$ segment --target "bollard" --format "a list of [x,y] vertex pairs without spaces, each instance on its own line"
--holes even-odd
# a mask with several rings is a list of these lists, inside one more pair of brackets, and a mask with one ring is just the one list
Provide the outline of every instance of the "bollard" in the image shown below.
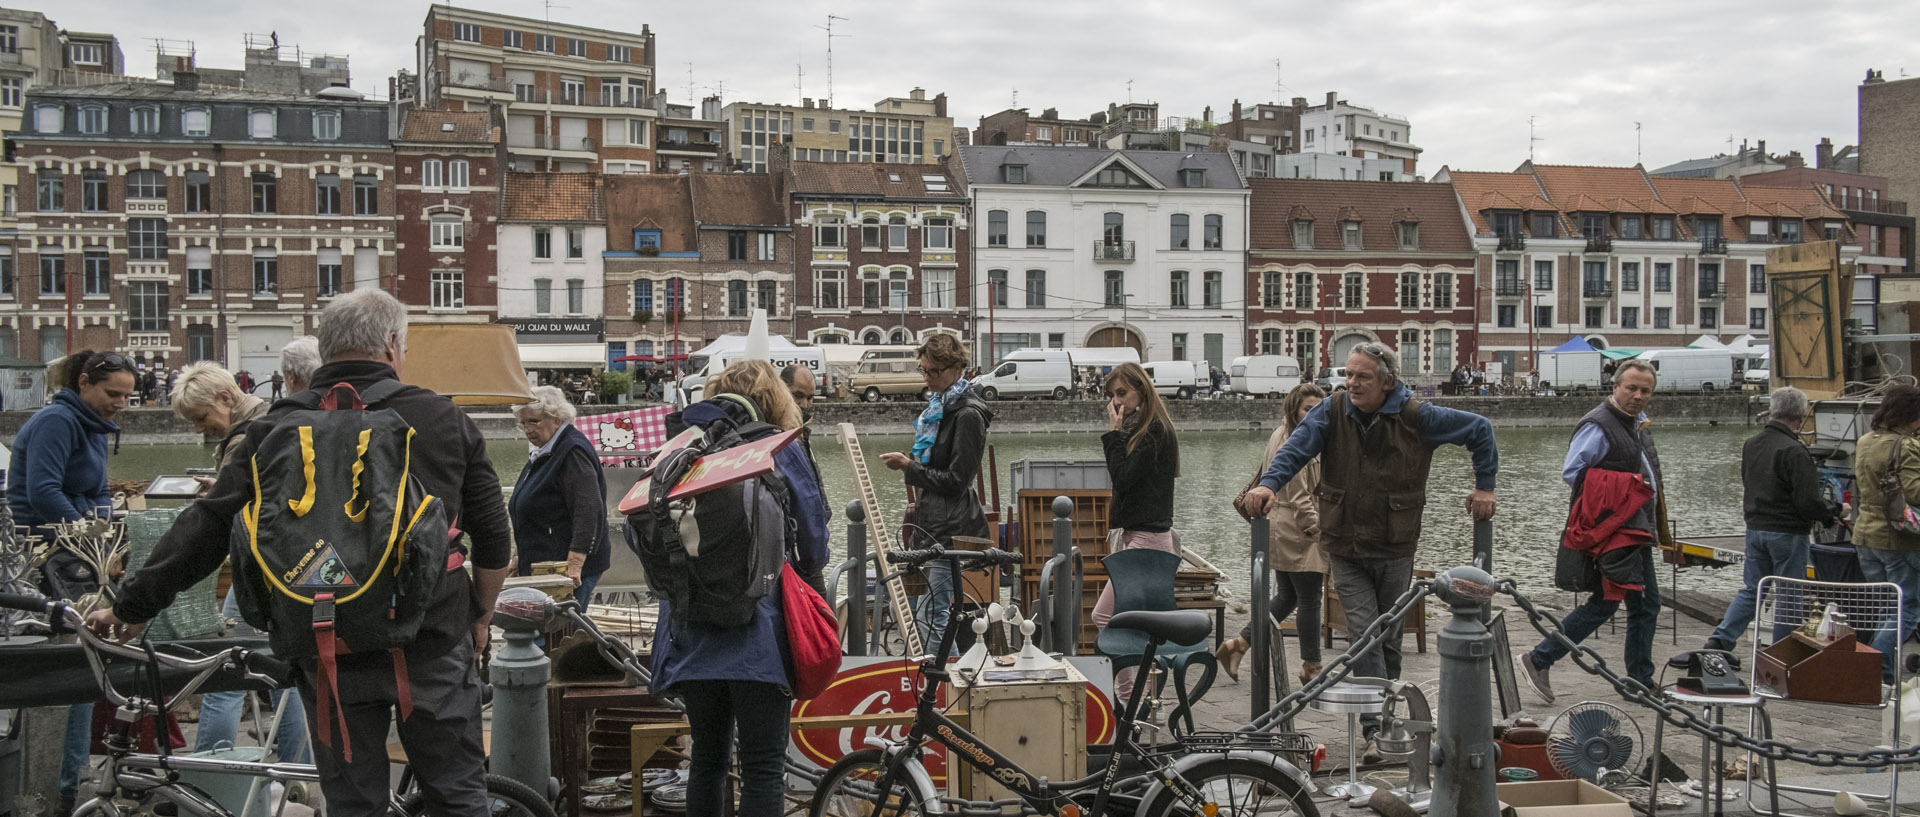
[[867,550],[867,529],[864,506],[860,500],[852,500],[845,506],[845,514],[848,521],[846,542],[849,567],[846,632],[844,639],[847,655],[867,656],[868,613]]
[[[1057,580],[1050,609],[1052,629],[1049,646],[1064,655],[1077,654],[1082,588],[1079,581],[1068,581],[1065,575]],[[1076,563],[1064,566],[1068,575],[1078,578],[1082,572],[1072,540],[1074,501],[1066,496],[1056,496],[1051,506],[1054,515],[1053,524],[1052,555],[1057,556],[1065,554]]]
[[549,792],[550,758],[547,685],[551,678],[551,662],[535,644],[545,619],[538,611],[551,611],[551,599],[535,588],[515,588],[504,591],[497,602],[494,623],[505,630],[506,645],[490,664],[489,679],[495,691],[492,707],[492,733],[496,738],[490,750],[490,771],[520,782],[542,796]]
[[[1271,694],[1270,627],[1267,623],[1271,595],[1270,580],[1270,521],[1264,514],[1251,519],[1251,600],[1250,649],[1251,717],[1257,718],[1271,707]],[[1310,637],[1303,633],[1302,638]]]
[[1490,600],[1496,587],[1492,576],[1475,566],[1460,566],[1447,571],[1432,581],[1435,592],[1451,608],[1452,618],[1437,636],[1437,649],[1442,661],[1437,737],[1432,755],[1435,778],[1429,817],[1484,817],[1500,811],[1495,795],[1495,774],[1498,758],[1492,732],[1492,718],[1489,683],[1494,639],[1480,619],[1482,605]]

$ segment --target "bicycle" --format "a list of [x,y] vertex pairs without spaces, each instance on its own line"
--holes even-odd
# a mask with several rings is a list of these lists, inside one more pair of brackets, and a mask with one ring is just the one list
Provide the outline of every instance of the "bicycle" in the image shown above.
[[[1237,732],[1193,732],[1170,746],[1148,746],[1138,742],[1145,679],[1136,684],[1119,717],[1112,754],[1103,767],[1083,778],[1055,782],[1034,776],[936,708],[939,689],[951,679],[943,657],[952,650],[957,629],[974,616],[963,612],[957,592],[938,649],[919,659],[920,686],[913,723],[903,740],[867,739],[867,747],[844,755],[821,777],[808,811],[812,817],[874,817],[887,814],[938,814],[1020,806],[1022,813],[1074,817],[1084,815],[1137,814],[1152,817],[1229,814],[1318,816],[1305,776],[1279,753],[1300,751],[1302,736],[1283,733]],[[1016,799],[982,802],[942,799],[920,760],[923,746],[931,743],[952,751],[951,755],[1016,794]],[[1154,667],[1153,652],[1167,640],[1187,646],[1209,636],[1212,625],[1205,613],[1130,611],[1116,614],[1107,626],[1139,630],[1150,637],[1140,667]],[[1018,564],[1019,555],[997,550],[950,551],[939,547],[894,552],[889,559],[904,572],[943,558],[957,579],[965,562],[978,567]]]
[[[293,667],[265,652],[236,646],[210,655],[183,656],[160,651],[149,642],[122,644],[102,639],[87,629],[79,613],[66,603],[13,593],[0,593],[0,608],[47,616],[57,633],[62,625],[76,634],[102,696],[117,709],[105,741],[108,752],[95,778],[96,794],[77,808],[73,817],[127,817],[156,814],[171,817],[268,817],[253,813],[250,802],[239,816],[206,792],[182,778],[181,772],[254,777],[249,802],[262,786],[275,782],[318,782],[321,778],[315,765],[283,762],[271,763],[175,755],[167,745],[165,715],[224,670],[234,671],[256,688],[278,688],[291,674]],[[485,777],[491,812],[496,817],[557,817],[551,805],[521,782],[491,774]],[[152,696],[122,694],[108,670],[108,658],[117,658],[143,665]],[[389,804],[389,817],[420,817],[425,814],[424,793],[394,793]],[[159,753],[137,753],[133,729],[142,718],[152,719]],[[186,676],[169,697],[161,683],[162,669]],[[174,652],[193,652],[179,643],[163,645]]]

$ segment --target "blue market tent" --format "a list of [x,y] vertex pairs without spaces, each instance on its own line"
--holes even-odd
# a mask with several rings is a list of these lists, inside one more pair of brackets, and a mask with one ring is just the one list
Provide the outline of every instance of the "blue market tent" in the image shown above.
[[1579,352],[1591,352],[1596,351],[1585,338],[1576,337],[1569,340],[1558,347],[1548,351],[1552,353]]

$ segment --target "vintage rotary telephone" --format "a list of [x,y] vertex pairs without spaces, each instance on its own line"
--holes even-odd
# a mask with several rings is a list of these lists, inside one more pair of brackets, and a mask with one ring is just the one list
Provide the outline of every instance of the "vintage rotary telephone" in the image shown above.
[[1669,659],[1669,666],[1681,669],[1684,673],[1675,686],[1681,689],[1703,695],[1746,695],[1750,693],[1748,685],[1737,676],[1741,663],[1732,653],[1720,650],[1701,649],[1675,655]]

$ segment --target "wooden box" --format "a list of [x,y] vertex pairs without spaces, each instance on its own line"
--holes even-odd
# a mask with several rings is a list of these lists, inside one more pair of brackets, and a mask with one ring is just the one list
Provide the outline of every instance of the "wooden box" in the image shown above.
[[[1077,779],[1087,775],[1087,706],[1086,679],[1071,666],[1062,662],[1067,671],[1066,679],[1034,682],[1002,682],[982,681],[964,687],[956,681],[955,692],[971,720],[969,730],[989,746],[1032,774],[1054,781]],[[953,796],[976,800],[1006,799],[1016,795],[948,752],[949,786]]]
[[1875,705],[1881,703],[1882,652],[1859,643],[1855,631],[1841,625],[1834,641],[1823,643],[1798,630],[1762,650],[1755,671],[1755,692],[1795,700],[1860,705]]

